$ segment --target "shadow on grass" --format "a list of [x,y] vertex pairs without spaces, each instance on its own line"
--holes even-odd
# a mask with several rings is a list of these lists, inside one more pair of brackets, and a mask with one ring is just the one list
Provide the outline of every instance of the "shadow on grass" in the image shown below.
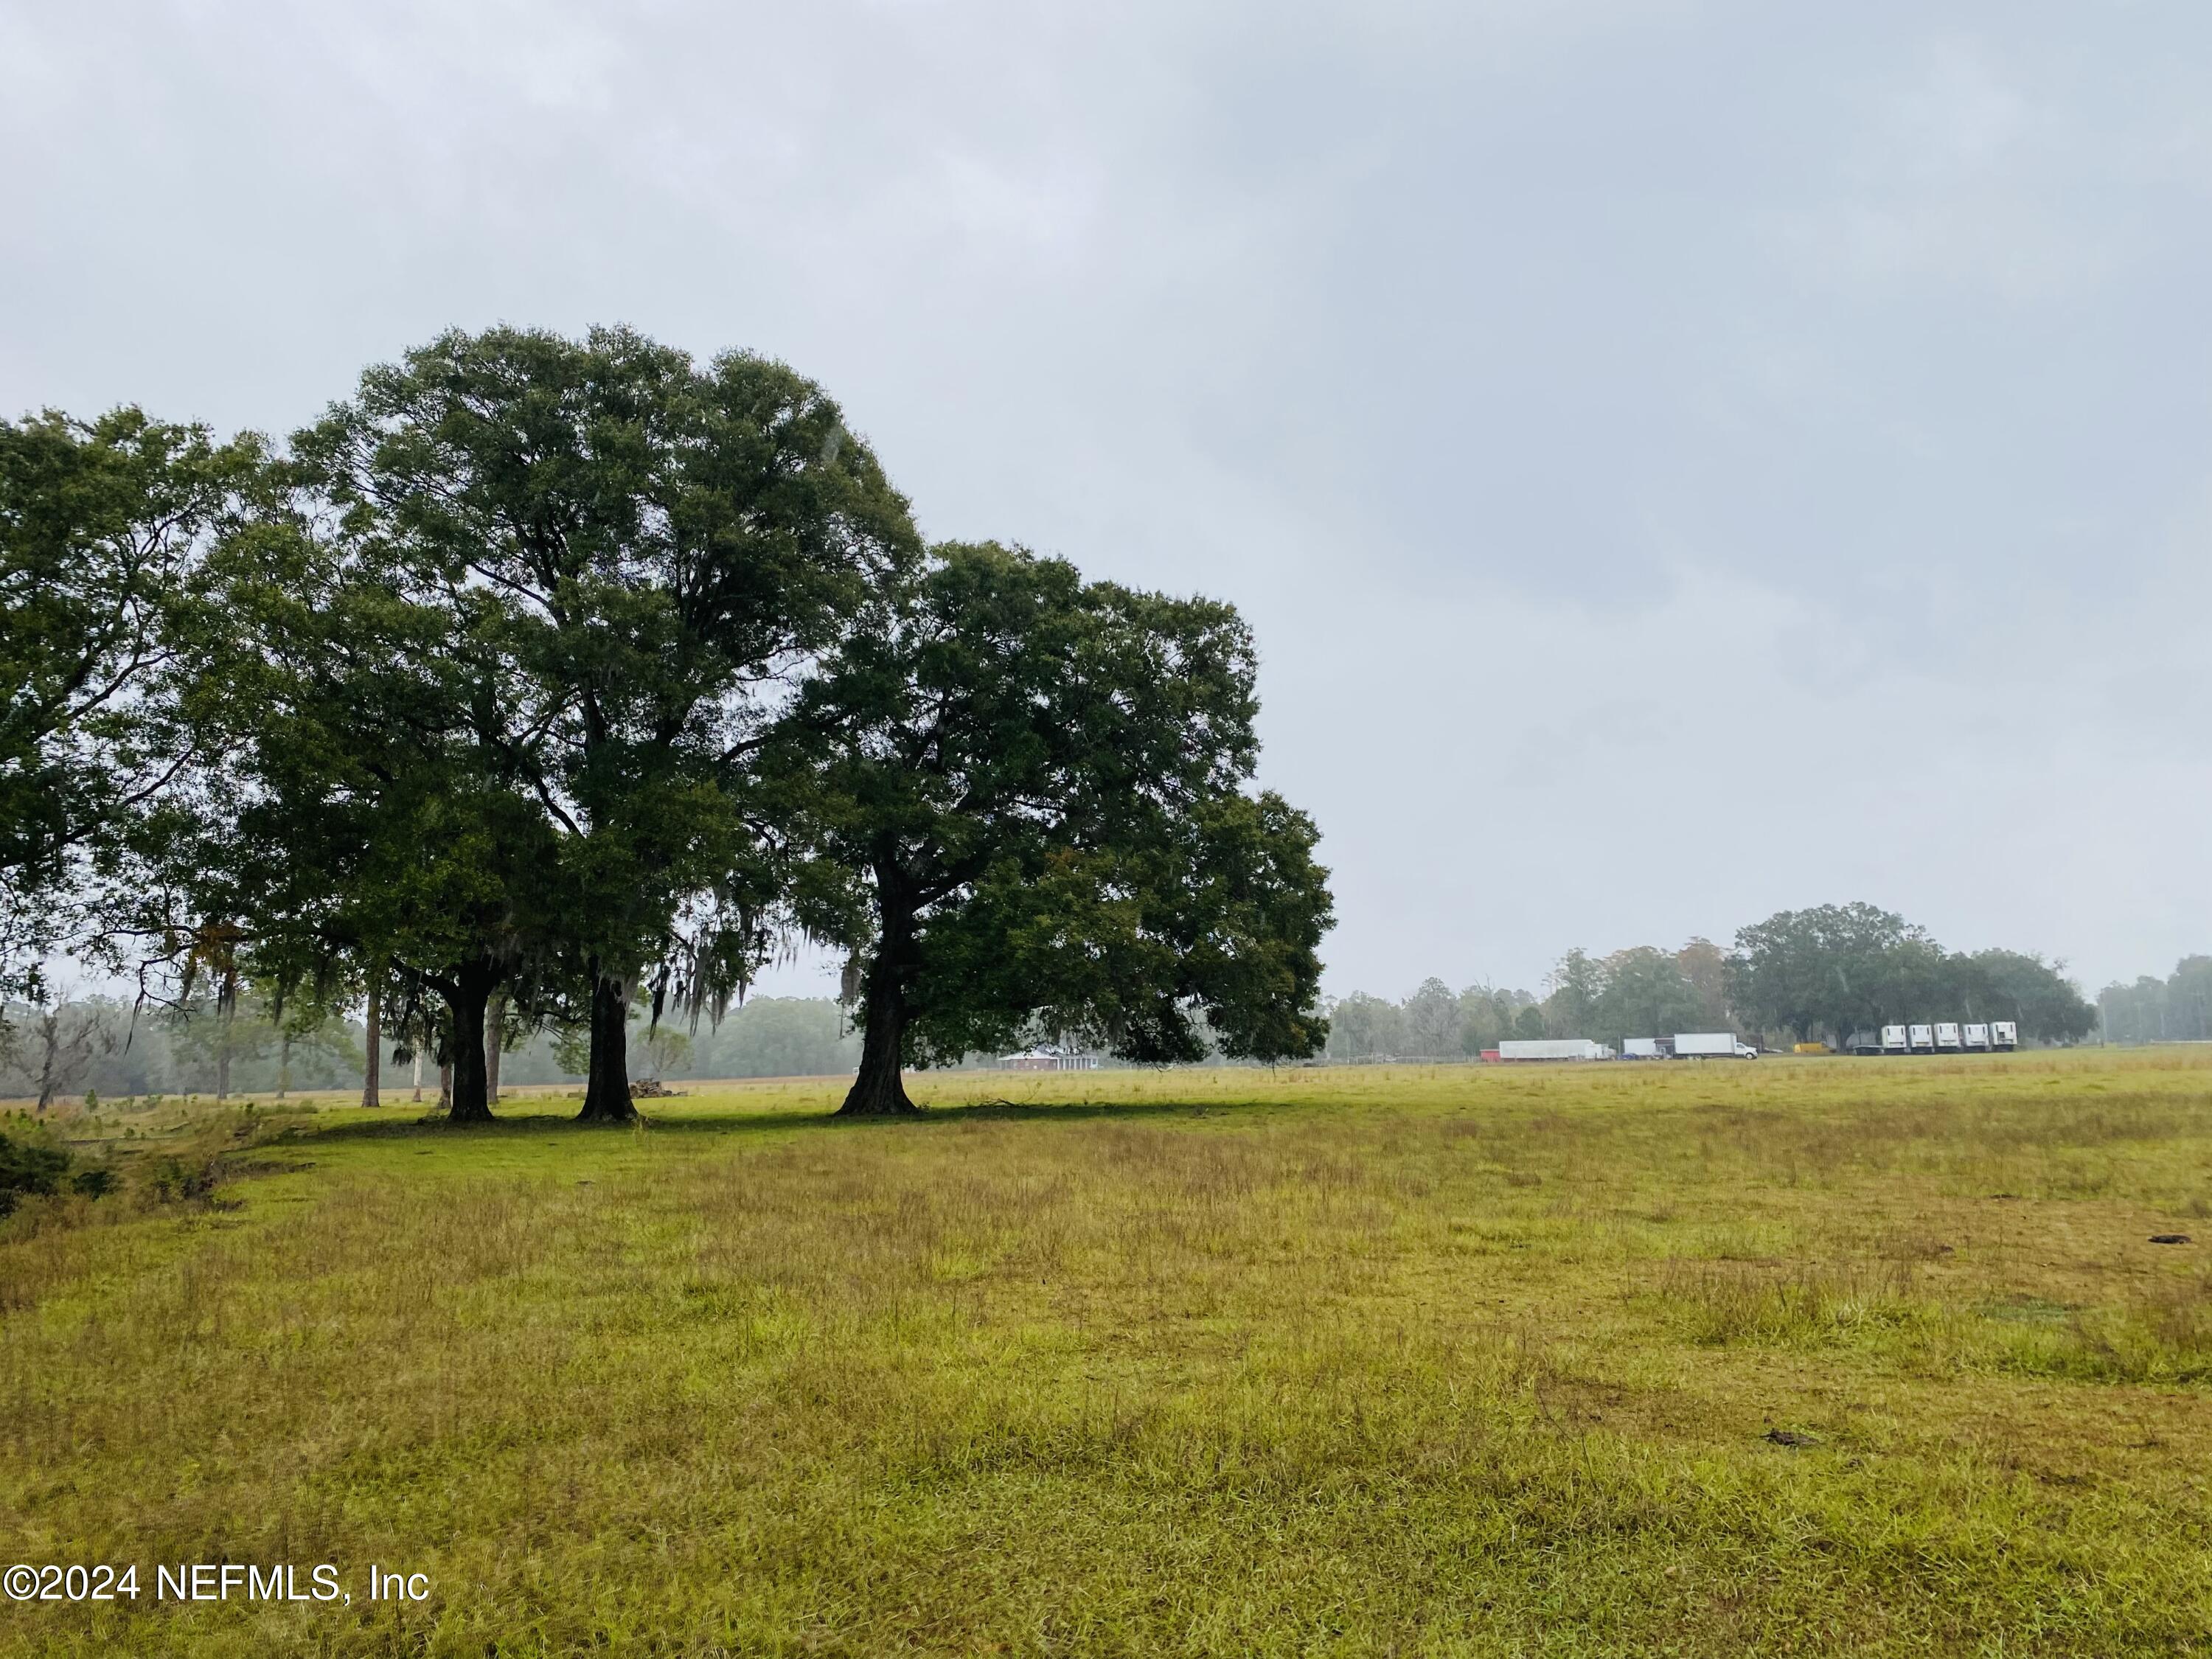
[[853,1132],[982,1121],[1080,1122],[1108,1118],[1126,1121],[1243,1116],[1291,1109],[1292,1103],[1261,1100],[1174,1099],[1021,1103],[1000,1098],[931,1105],[915,1115],[893,1117],[840,1117],[834,1109],[714,1109],[666,1115],[644,1110],[637,1125],[578,1121],[574,1109],[509,1111],[487,1122],[454,1127],[435,1115],[396,1114],[388,1119],[314,1127],[304,1124],[284,1139],[288,1144],[419,1139],[441,1140],[495,1139],[556,1130],[595,1137],[618,1133],[689,1136],[832,1130]]

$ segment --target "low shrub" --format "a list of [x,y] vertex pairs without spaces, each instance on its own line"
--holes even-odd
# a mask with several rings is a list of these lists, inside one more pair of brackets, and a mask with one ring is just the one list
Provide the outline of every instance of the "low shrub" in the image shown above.
[[94,1198],[113,1190],[113,1176],[104,1167],[83,1166],[68,1149],[38,1133],[12,1137],[0,1133],[0,1217],[12,1213],[23,1198],[71,1192]]

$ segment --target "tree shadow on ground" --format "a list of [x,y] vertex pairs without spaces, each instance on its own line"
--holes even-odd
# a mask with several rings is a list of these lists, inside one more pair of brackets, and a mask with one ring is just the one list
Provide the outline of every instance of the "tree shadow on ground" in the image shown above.
[[836,1107],[748,1110],[735,1109],[657,1115],[647,1105],[637,1125],[576,1121],[570,1103],[562,1100],[557,1111],[508,1111],[485,1123],[453,1127],[437,1116],[399,1112],[388,1120],[352,1121],[325,1127],[302,1126],[284,1141],[295,1144],[417,1139],[453,1140],[488,1139],[559,1132],[598,1136],[620,1133],[684,1137],[808,1131],[860,1132],[988,1121],[1082,1122],[1109,1118],[1125,1121],[1238,1116],[1296,1109],[1295,1103],[1268,1100],[1175,1098],[1129,1101],[1025,1102],[987,1098],[931,1105],[911,1116],[845,1118],[836,1115]]

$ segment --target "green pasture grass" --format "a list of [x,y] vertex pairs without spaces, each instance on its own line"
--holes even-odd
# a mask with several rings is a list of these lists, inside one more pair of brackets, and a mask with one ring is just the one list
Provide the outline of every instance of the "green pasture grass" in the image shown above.
[[[464,1132],[320,1100],[270,1109],[212,1206],[29,1207],[0,1228],[0,1555],[17,1561],[163,1562],[336,1563],[352,1602],[0,1606],[0,1651],[64,1654],[2193,1654],[2212,1642],[2212,1053],[2179,1049],[1925,1060],[918,1076],[919,1121],[833,1123],[840,1081],[694,1085],[634,1131],[577,1127],[563,1093],[510,1095],[500,1124]],[[127,1160],[196,1127],[173,1102],[137,1136],[125,1109],[63,1128]],[[421,1603],[366,1601],[368,1564],[427,1576]]]

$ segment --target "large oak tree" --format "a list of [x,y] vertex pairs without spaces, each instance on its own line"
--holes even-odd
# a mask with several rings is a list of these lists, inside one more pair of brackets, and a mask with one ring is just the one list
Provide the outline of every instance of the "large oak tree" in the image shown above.
[[779,732],[772,758],[782,825],[800,862],[794,913],[810,932],[852,951],[850,989],[864,1030],[862,1063],[842,1110],[863,1115],[911,1112],[902,1065],[945,1061],[1044,1030],[1154,1063],[1196,1060],[1211,1051],[1268,1060],[1316,1053],[1327,1034],[1316,1006],[1319,942],[1332,913],[1311,823],[1275,795],[1248,787],[1256,759],[1255,659],[1249,630],[1229,605],[1085,582],[1068,563],[983,544],[937,547],[927,566],[873,603]]
[[519,750],[516,721],[528,714],[498,647],[498,609],[471,593],[449,604],[410,594],[378,543],[336,533],[317,521],[313,490],[306,488],[228,537],[210,562],[202,618],[186,631],[191,678],[182,704],[208,762],[180,778],[148,826],[166,880],[146,893],[142,933],[165,936],[161,951],[215,980],[220,1003],[248,978],[283,1000],[305,996],[328,1005],[364,994],[375,1000],[376,1027],[436,1050],[452,1069],[451,1121],[462,1124],[489,1117],[483,1037],[487,1001],[501,984],[538,994],[561,913],[558,846]]
[[755,757],[793,683],[871,592],[920,553],[904,502],[822,389],[777,362],[731,352],[705,365],[624,329],[595,330],[582,340],[505,328],[449,335],[363,377],[358,392],[299,444],[346,515],[346,535],[375,548],[410,600],[472,613],[471,634],[507,666],[512,762],[556,833],[559,924],[588,1016],[592,1048],[583,1118],[629,1118],[625,1021],[641,977],[680,958],[687,993],[708,1000],[740,984],[771,943],[765,919],[778,897],[769,834],[757,812]]

